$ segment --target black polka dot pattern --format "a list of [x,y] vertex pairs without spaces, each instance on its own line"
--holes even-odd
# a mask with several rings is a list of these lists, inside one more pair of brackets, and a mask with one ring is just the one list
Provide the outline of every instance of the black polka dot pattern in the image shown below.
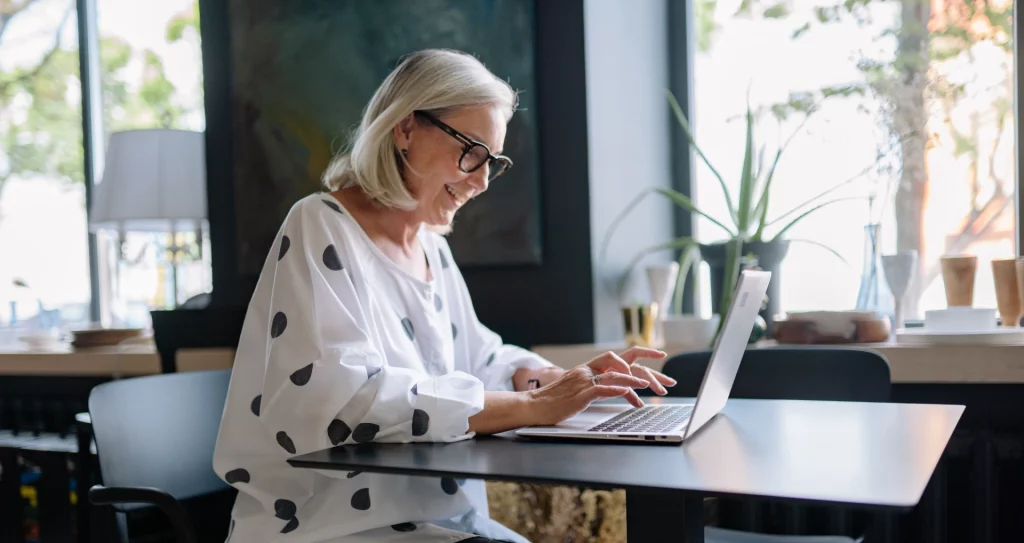
[[382,368],[378,366],[367,366],[367,374],[368,378],[372,378],[373,377],[382,371]]
[[297,509],[296,504],[290,500],[284,499],[277,499],[274,504],[275,516],[282,520],[288,520],[292,518],[296,515]]
[[412,394],[418,396],[418,384],[414,384],[411,390]]
[[352,431],[348,425],[343,421],[339,419],[335,419],[328,425],[327,433],[332,445],[336,446],[346,441],[352,433]]
[[287,316],[282,312],[277,312],[274,316],[272,322],[270,332],[272,338],[277,338],[281,336],[287,327]]
[[262,395],[257,395],[252,401],[250,405],[250,409],[253,414],[258,417],[260,413]]
[[438,312],[442,311],[443,307],[443,302],[439,294],[435,293],[434,302],[435,308]]
[[443,249],[439,249],[439,253],[442,266],[443,269],[448,269],[449,267],[449,262],[447,258]]
[[425,435],[428,431],[429,427],[429,415],[424,411],[419,409],[415,409],[412,418],[412,435],[417,437]]
[[313,364],[311,363],[290,374],[290,381],[297,386],[304,386],[310,381],[313,370]]
[[326,200],[322,200],[324,204],[336,212],[339,213],[343,214],[343,213],[340,207],[337,203],[330,201]]
[[291,438],[283,431],[279,431],[276,435],[276,440],[279,445],[286,451],[291,454],[295,454],[296,450],[295,446]]
[[351,505],[354,509],[364,511],[369,510],[371,506],[370,494],[368,488],[363,488],[354,493],[351,499]]
[[290,247],[291,241],[290,243],[290,238],[286,235],[282,236],[279,248],[278,261],[282,259],[288,251]]
[[392,529],[398,532],[411,532],[416,530],[415,524],[406,522],[408,523],[404,523],[396,524],[391,526]]
[[359,423],[353,431],[353,440],[358,443],[364,443],[372,441],[380,429],[378,425],[370,423]]
[[486,362],[486,366],[491,366],[494,362],[496,357],[496,353],[491,353]]
[[457,493],[459,489],[459,485],[457,483],[454,478],[448,477],[442,477],[441,480],[441,487],[444,492],[449,495],[453,495]]
[[225,480],[228,484],[249,483],[251,479],[250,474],[247,470],[240,468],[229,471],[225,475]]
[[329,269],[333,271],[339,271],[343,269],[343,266],[335,246],[332,244],[327,247],[324,251],[322,258],[324,265]]
[[346,476],[346,478],[351,479],[363,473],[362,471],[351,471],[353,472],[349,472]]
[[406,333],[406,334],[410,340],[414,340],[414,328],[412,323],[409,318],[403,318],[401,321],[402,326]]
[[282,528],[281,533],[286,534],[291,532],[298,528],[299,524],[297,517],[292,517],[284,527]]
[[452,334],[453,340],[457,338],[458,333],[458,329],[454,322],[453,322],[451,326],[452,330]]

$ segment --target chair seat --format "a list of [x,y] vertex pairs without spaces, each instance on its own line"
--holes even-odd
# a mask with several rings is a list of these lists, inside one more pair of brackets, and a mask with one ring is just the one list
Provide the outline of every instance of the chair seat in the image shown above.
[[739,531],[713,527],[705,527],[705,543],[712,543],[856,543],[857,540],[841,536],[810,536],[770,535]]

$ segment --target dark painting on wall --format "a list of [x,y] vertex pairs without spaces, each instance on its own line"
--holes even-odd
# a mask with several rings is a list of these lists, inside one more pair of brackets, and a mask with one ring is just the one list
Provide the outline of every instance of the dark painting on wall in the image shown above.
[[472,54],[520,92],[520,108],[508,127],[504,153],[514,159],[515,167],[493,183],[488,191],[461,209],[448,240],[460,265],[529,265],[541,262],[537,124],[534,111],[534,2],[519,0],[230,0],[234,176],[239,272],[246,276],[258,274],[283,218],[296,200],[322,189],[320,176],[335,152],[343,148],[351,131],[358,125],[366,102],[403,55],[424,48],[455,48]]

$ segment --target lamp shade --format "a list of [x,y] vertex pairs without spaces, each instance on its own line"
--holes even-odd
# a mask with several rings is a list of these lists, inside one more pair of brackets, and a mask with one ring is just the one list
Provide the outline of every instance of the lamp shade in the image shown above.
[[199,229],[207,217],[205,143],[204,134],[200,132],[166,129],[118,131],[110,135],[102,180],[95,188],[89,221],[91,230],[145,231],[150,232],[185,231]]

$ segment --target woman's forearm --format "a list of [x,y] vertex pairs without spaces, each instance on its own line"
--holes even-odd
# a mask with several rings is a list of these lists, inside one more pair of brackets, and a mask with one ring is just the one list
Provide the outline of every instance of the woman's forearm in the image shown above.
[[479,434],[492,434],[518,428],[532,424],[531,413],[530,396],[528,392],[487,391],[485,395],[484,409],[469,418],[469,431]]

